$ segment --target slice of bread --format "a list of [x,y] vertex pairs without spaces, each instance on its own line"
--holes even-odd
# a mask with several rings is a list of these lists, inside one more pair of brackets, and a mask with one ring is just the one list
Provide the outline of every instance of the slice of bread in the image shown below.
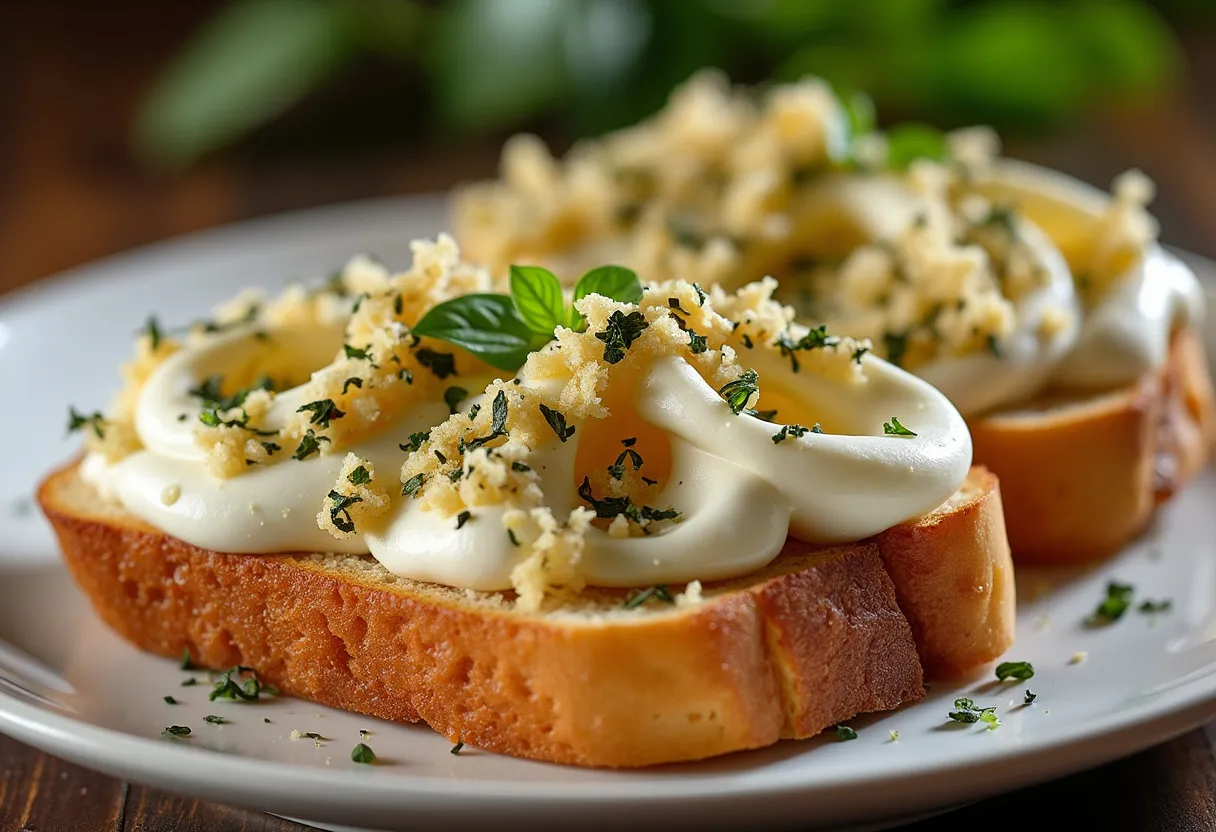
[[37,494],[74,576],[103,620],[139,648],[173,658],[188,648],[197,662],[215,669],[247,664],[285,692],[331,706],[401,722],[423,721],[448,738],[505,754],[589,766],[627,767],[698,759],[810,736],[861,713],[893,709],[923,698],[922,674],[963,672],[1000,656],[1013,640],[1014,585],[996,477],[974,468],[958,495],[930,514],[860,543],[816,549],[792,540],[773,563],[753,575],[706,585],[700,602],[623,607],[626,591],[590,589],[541,613],[517,613],[507,593],[474,593],[395,577],[369,557],[314,554],[253,555],[210,552],[167,536],[102,499],[72,465],[47,477]]
[[1049,394],[1025,405],[1004,410],[970,421],[975,459],[999,475],[1011,547],[1018,562],[1058,564],[1087,561],[1109,556],[1146,528],[1155,507],[1196,476],[1208,464],[1216,431],[1212,385],[1200,334],[1191,328],[1175,332],[1167,364],[1158,372],[1146,375],[1132,386],[1101,395]]

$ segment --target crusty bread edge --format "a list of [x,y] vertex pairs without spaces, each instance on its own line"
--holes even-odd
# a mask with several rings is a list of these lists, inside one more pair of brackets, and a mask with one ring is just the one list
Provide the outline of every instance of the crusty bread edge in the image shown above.
[[[49,476],[39,489],[39,500],[59,539],[66,562],[102,619],[139,648],[174,658],[186,648],[205,667],[251,666],[287,693],[332,706],[402,722],[424,721],[445,736],[505,754],[587,766],[628,767],[700,759],[818,733],[859,713],[888,710],[923,698],[922,669],[913,632],[923,639],[930,665],[950,673],[993,659],[1013,638],[1011,574],[1007,574],[995,480],[985,473],[976,494],[944,511],[862,543],[816,550],[794,542],[763,573],[709,588],[701,605],[643,610],[637,616],[529,616],[409,582],[388,584],[335,570],[318,556],[222,554],[193,547],[122,514],[91,512],[77,497],[83,485],[71,466]],[[905,575],[900,564],[952,561],[959,553],[942,550],[968,540],[964,558],[985,560],[1010,589],[984,598],[940,591],[922,596],[923,584],[911,582],[898,593],[890,577]],[[933,627],[932,607],[945,603],[942,617],[991,618],[1007,628],[951,649],[948,631]]]
[[1099,560],[1114,554],[1147,526],[1157,506],[1195,478],[1209,461],[1216,436],[1216,406],[1200,332],[1185,327],[1174,333],[1167,363],[1160,371],[1142,376],[1134,385],[1070,405],[1029,412],[1021,408],[969,420],[976,463],[989,467],[1000,479],[1008,534],[1015,561],[1023,563],[1062,564]]

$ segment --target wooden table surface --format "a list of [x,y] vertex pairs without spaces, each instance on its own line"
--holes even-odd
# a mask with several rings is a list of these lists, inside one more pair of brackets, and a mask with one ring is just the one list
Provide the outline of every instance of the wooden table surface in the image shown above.
[[[158,177],[138,168],[128,157],[125,140],[132,108],[156,67],[174,49],[200,13],[190,5],[141,3],[134,0],[89,4],[57,2],[0,6],[0,49],[10,70],[0,74],[0,293],[109,253],[209,226],[293,208],[385,194],[433,191],[495,170],[495,142],[460,146],[357,147],[332,156],[273,146],[220,157],[177,177]],[[1201,34],[1186,39],[1191,85],[1173,100],[1135,111],[1109,115],[1043,143],[1014,145],[1011,151],[1104,184],[1122,168],[1140,165],[1158,181],[1161,195],[1156,207],[1168,241],[1216,256],[1216,145],[1211,118],[1216,106],[1216,36]],[[1216,763],[1210,734],[1199,729],[1164,745],[1095,770],[966,807],[944,819],[923,821],[908,829],[925,830],[961,823],[985,830],[1012,828],[1050,819],[1053,826],[1115,830],[1216,830]],[[258,813],[225,807],[117,780],[59,760],[0,735],[0,830],[284,830],[306,827]],[[136,12],[146,37],[140,50],[116,50],[107,46]]]

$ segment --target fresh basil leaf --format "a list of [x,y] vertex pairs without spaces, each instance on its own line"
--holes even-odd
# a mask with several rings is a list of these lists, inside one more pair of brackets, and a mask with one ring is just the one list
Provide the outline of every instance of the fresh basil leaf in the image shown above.
[[[573,296],[574,302],[591,294],[598,294],[623,303],[639,303],[643,293],[642,285],[635,272],[622,266],[607,265],[593,269],[582,276],[576,285]],[[571,327],[577,330],[585,328],[585,322],[581,314],[575,310],[571,310]]]
[[455,298],[433,307],[411,330],[414,335],[430,337],[450,343],[467,350],[495,368],[510,371],[516,370],[523,365],[529,352],[543,345],[550,338],[532,332],[520,317],[511,298],[501,294],[471,294]]
[[560,283],[555,275],[542,267],[511,265],[510,270],[510,291],[515,307],[526,326],[534,332],[550,337],[557,327],[566,323],[565,307]]
[[891,128],[887,133],[888,151],[887,165],[894,170],[906,170],[915,159],[924,158],[936,161],[944,161],[947,157],[947,148],[944,134],[939,129],[921,123],[909,122]]

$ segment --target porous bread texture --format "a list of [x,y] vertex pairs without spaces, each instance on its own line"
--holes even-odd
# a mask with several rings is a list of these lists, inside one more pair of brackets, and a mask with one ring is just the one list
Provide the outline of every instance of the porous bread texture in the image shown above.
[[[858,544],[816,550],[792,540],[777,561],[752,576],[689,588],[684,602],[624,608],[625,590],[591,590],[547,613],[523,613],[504,601],[504,594],[456,590],[395,577],[369,558],[353,556],[223,554],[200,549],[163,534],[105,501],[70,466],[50,476],[39,489],[39,502],[58,536],[68,567],[102,619],[136,646],[175,659],[187,648],[196,662],[209,667],[251,666],[282,691],[336,707],[403,722],[424,721],[446,737],[501,753],[586,766],[630,767],[704,758],[812,735],[861,713],[888,710],[923,698],[922,671],[964,672],[997,657],[1012,642],[1012,572],[999,530],[1000,500],[995,478],[975,468],[959,498],[930,515]],[[902,585],[910,571],[926,573]]]

